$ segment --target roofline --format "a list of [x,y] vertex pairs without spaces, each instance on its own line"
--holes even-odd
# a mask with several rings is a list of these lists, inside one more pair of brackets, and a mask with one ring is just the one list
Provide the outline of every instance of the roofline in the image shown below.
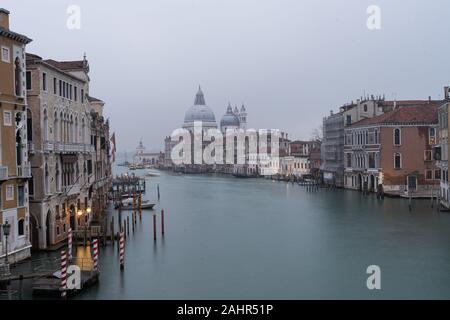
[[[42,58],[38,56],[41,59],[30,59],[28,60],[32,62],[31,63],[27,63],[27,70],[29,66],[40,64],[50,69],[52,69],[69,77],[84,83],[87,83],[87,81],[65,71],[58,68],[53,65],[46,62]],[[36,56],[38,55],[33,54]]]
[[24,35],[8,30],[2,27],[0,27],[0,35],[11,39],[19,42],[23,44],[27,44],[33,41],[33,40],[29,38]]

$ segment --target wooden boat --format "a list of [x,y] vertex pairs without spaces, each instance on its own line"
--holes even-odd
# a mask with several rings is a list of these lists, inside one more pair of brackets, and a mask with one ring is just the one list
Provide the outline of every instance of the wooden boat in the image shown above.
[[159,176],[159,173],[152,171],[148,171],[146,174],[146,176],[156,177]]
[[[128,198],[124,200],[123,200],[115,205],[115,208],[118,209],[120,204],[122,210],[133,210],[133,198]],[[142,210],[148,209],[149,210],[154,209],[152,208],[156,205],[154,203],[150,203],[150,201],[146,200],[142,200],[140,208]],[[136,200],[136,206],[138,206],[138,202]]]

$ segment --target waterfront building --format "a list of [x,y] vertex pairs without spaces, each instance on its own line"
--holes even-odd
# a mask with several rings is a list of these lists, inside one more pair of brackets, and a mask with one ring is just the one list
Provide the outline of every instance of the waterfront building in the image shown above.
[[323,118],[323,139],[321,149],[321,168],[323,175],[324,182],[339,187],[344,187],[344,129],[349,126],[362,120],[372,118],[393,110],[397,108],[422,105],[427,105],[430,103],[436,103],[439,101],[432,101],[430,97],[428,100],[418,100],[386,101],[384,96],[372,96],[362,97],[354,102],[353,101],[340,107],[339,112],[335,114],[331,110],[330,116]]
[[304,156],[288,156],[280,158],[280,169],[282,175],[286,177],[292,177],[290,176],[301,177],[307,175],[311,173],[310,166],[310,162],[308,157]]
[[164,154],[161,152],[147,152],[143,144],[142,139],[139,143],[134,156],[134,164],[142,165],[146,165],[157,166],[162,165],[164,161]]
[[417,105],[411,104],[407,107],[398,107],[391,111],[375,117],[362,120],[353,124],[345,129],[345,141],[344,152],[345,166],[344,183],[346,188],[377,192],[380,185],[385,193],[400,196],[430,197],[432,193],[436,191],[440,178],[440,171],[436,166],[432,150],[433,146],[437,144],[437,127],[438,121],[437,112],[439,104],[430,100],[427,104],[418,103]]
[[86,96],[90,108],[91,130],[91,144],[93,147],[92,159],[93,173],[93,182],[89,184],[89,190],[92,207],[91,209],[92,215],[91,225],[104,226],[103,213],[107,206],[108,198],[108,193],[112,185],[111,149],[110,142],[109,120],[105,119],[103,112],[105,102],[89,95]]
[[[28,114],[26,88],[28,84],[26,76],[26,45],[32,41],[28,37],[11,31],[9,27],[9,11],[0,7],[0,72],[1,76],[0,87],[0,202],[1,209],[0,214],[0,262],[8,255],[8,262],[15,262],[30,257],[30,221],[28,197],[29,189],[28,179],[31,177],[27,139],[29,132],[27,114]],[[9,236],[4,235],[2,226],[6,224],[10,225]]]
[[[86,58],[76,61],[57,61],[49,59],[45,60],[36,55],[27,54],[27,92],[29,103],[28,121],[31,128],[28,137],[30,148],[29,153],[32,166],[32,179],[30,183],[30,225],[32,232],[33,247],[40,249],[51,248],[66,240],[69,228],[75,231],[89,227],[92,219],[93,185],[98,178],[106,175],[109,169],[104,166],[103,160],[98,161],[98,157],[104,157],[99,153],[97,137],[106,143],[107,138],[98,132],[103,130],[98,126],[103,122],[93,118],[99,112],[98,108],[103,108],[103,102],[88,99],[89,87],[89,65]],[[103,165],[103,170],[99,169]]]
[[450,209],[449,186],[448,168],[449,152],[450,151],[449,144],[449,133],[448,126],[450,118],[449,119],[450,114],[449,110],[450,106],[450,88],[445,86],[444,91],[444,96],[445,102],[439,107],[438,112],[438,131],[439,143],[435,146],[434,151],[434,156],[436,160],[437,166],[441,170],[440,177],[440,192],[439,197],[441,206],[446,209]]
[[[296,140],[289,143],[289,148],[288,155],[296,157],[303,157],[307,158],[308,167],[309,173],[313,174],[317,176],[319,175],[320,168],[321,164],[321,140],[314,140],[306,141]],[[305,163],[299,163],[300,165]]]
[[323,118],[323,138],[321,152],[321,157],[322,161],[321,166],[321,170],[323,175],[323,179],[326,184],[337,186],[339,187],[343,186],[344,164],[343,158],[344,136],[344,117],[342,112],[335,114],[331,111],[330,116]]

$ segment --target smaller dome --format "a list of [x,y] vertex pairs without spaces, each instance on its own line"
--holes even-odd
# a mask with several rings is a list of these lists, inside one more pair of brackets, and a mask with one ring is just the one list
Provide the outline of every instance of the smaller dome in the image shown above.
[[233,111],[233,110],[230,104],[229,104],[227,108],[227,111],[222,118],[220,122],[220,124],[221,128],[228,127],[239,127],[240,124],[239,119]]

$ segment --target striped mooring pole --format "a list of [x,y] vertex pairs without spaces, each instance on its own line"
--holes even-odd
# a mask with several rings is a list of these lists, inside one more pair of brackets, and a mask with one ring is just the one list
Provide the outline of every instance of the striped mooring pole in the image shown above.
[[68,234],[68,260],[71,261],[72,261],[72,237],[73,237],[72,233],[72,229],[70,228],[69,227]]
[[121,271],[125,270],[124,269],[124,250],[125,252],[124,243],[124,232],[121,232],[120,235],[119,251],[120,267]]
[[93,269],[94,271],[98,271],[98,239],[93,239],[92,243],[93,257]]
[[66,284],[67,278],[67,258],[66,251],[62,250],[64,251],[61,251],[61,297],[65,299],[67,292],[66,294],[67,282]]

